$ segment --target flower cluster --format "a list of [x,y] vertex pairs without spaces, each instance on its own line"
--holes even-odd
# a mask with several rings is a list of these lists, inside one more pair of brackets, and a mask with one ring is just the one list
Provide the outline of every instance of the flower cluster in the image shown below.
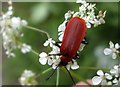
[[[98,70],[97,73],[98,76],[94,76],[92,79],[94,85],[119,85],[120,83],[120,64],[116,65],[111,69],[110,70],[108,73],[104,73],[102,70]],[[118,43],[117,43],[114,45],[112,41],[109,42],[110,48],[106,48],[104,49],[104,53],[105,55],[109,55],[112,54],[112,58],[115,59],[118,57],[119,57],[119,53],[120,53],[118,49],[120,49],[120,47]]]
[[20,84],[23,85],[37,85],[37,82],[35,78],[35,73],[34,73],[30,70],[24,70],[24,71],[19,79]]
[[[95,27],[101,24],[105,23],[104,19],[106,12],[106,10],[103,14],[102,11],[99,11],[99,13],[96,17],[95,14],[94,9],[96,8],[95,5],[96,4],[92,4],[88,3],[84,0],[77,0],[76,4],[77,3],[79,3],[83,4],[79,7],[79,11],[78,12],[70,11],[69,11],[64,15],[65,19],[63,23],[59,25],[58,30],[59,34],[58,32],[58,37],[59,41],[62,41],[64,34],[64,30],[65,32],[67,22],[73,17],[77,16],[85,20],[86,22],[86,24],[87,28],[91,28],[92,26],[90,25],[94,25],[94,27]],[[49,53],[48,54],[44,52],[40,53],[39,57],[40,55],[39,62],[43,65],[44,65],[48,63],[48,65],[52,65],[53,69],[55,69],[58,65],[60,62],[60,56],[56,55],[60,53],[60,48],[54,45],[56,42],[51,39],[53,38],[49,38],[44,44],[44,46],[48,46],[48,44],[51,48],[53,50]],[[72,61],[74,62],[69,62],[67,66],[66,64],[67,69],[70,70],[70,68],[74,70],[78,69],[79,67],[79,66],[76,61],[76,60],[73,59]],[[80,47],[79,51],[82,51],[85,46],[85,44],[81,44]],[[61,45],[60,43],[59,45]]]
[[93,24],[93,27],[97,27],[97,26],[105,23],[105,20],[104,20],[106,13],[106,11],[102,12],[103,11],[99,11],[98,15],[95,15],[95,9],[96,7],[95,6],[96,4],[87,3],[85,0],[77,0],[76,3],[80,3],[81,4],[79,8],[79,11],[77,12],[71,11],[67,11],[69,12],[65,13],[65,20],[58,28],[59,36],[58,40],[59,39],[61,42],[64,34],[64,31],[66,27],[66,25],[70,18],[75,17],[76,16],[81,18],[85,20],[86,22],[87,29],[88,28],[92,28],[92,26]]
[[[53,69],[55,69],[58,65],[60,62],[60,58],[59,54],[60,52],[60,48],[56,46],[55,45],[55,41],[51,39],[53,38],[49,38],[44,44],[44,46],[49,46],[50,44],[50,46],[52,50],[52,51],[47,54],[48,53],[43,52],[39,54],[39,58],[40,56],[39,61],[42,65],[43,65],[47,64],[51,66],[52,66]],[[73,60],[73,62],[69,62],[67,66],[66,66],[69,71],[70,69],[70,68],[74,70],[79,68],[79,66],[77,64],[76,60]]]
[[120,46],[117,42],[114,46],[114,44],[111,40],[109,43],[109,46],[110,44],[109,48],[105,48],[104,51],[105,56],[106,55],[110,55],[111,54],[113,59],[116,59],[118,54],[120,53],[118,49],[120,49]]
[[120,65],[115,65],[113,69],[111,69],[109,73],[105,73],[101,70],[98,70],[97,73],[98,76],[94,76],[92,79],[93,84],[96,85],[116,85],[120,84]]
[[12,2],[10,1],[7,3],[9,4],[8,11],[6,13],[2,13],[2,15],[0,17],[0,29],[1,27],[0,33],[2,34],[3,42],[3,46],[5,50],[6,55],[8,55],[8,57],[13,56],[11,57],[15,57],[15,55],[13,51],[18,48],[21,49],[21,52],[24,53],[30,52],[31,48],[31,46],[24,44],[26,43],[20,44],[19,42],[20,38],[24,36],[25,35],[21,32],[21,28],[26,25],[27,25],[27,21],[25,20],[21,20],[21,18],[19,17],[15,17],[11,15],[13,15],[13,11]]

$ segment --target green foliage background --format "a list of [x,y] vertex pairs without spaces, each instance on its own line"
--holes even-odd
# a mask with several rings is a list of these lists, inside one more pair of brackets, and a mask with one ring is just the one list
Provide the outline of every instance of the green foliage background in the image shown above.
[[[89,69],[85,67],[96,67],[109,68],[113,66],[113,64],[117,63],[117,60],[112,60],[111,56],[104,56],[103,52],[104,48],[109,46],[108,44],[110,40],[114,42],[114,43],[119,42],[120,42],[118,35],[119,35],[118,30],[118,3],[112,2],[113,3],[105,2],[97,2],[96,5],[97,8],[96,11],[97,14],[99,10],[106,10],[107,12],[105,19],[106,23],[95,28],[89,29],[87,29],[86,37],[89,42],[89,43],[85,48],[80,54],[80,59],[77,60],[80,66],[79,70],[73,71],[79,78],[90,79],[96,74],[97,69]],[[57,30],[58,26],[64,21],[64,14],[69,10],[79,11],[78,10],[79,4],[78,4],[71,2],[22,2],[15,2],[13,3],[14,11],[14,16],[18,16],[28,21],[28,25],[31,26],[41,29],[49,33],[52,38],[56,41],[58,41]],[[45,65],[46,66],[41,65],[38,61],[39,57],[32,53],[25,54],[25,55],[20,52],[20,50],[15,50],[16,56],[15,58],[6,58],[3,53],[3,84],[8,85],[15,85],[19,84],[18,78],[19,78],[25,69],[29,69],[38,74],[45,70],[49,68],[51,66]],[[39,53],[44,51],[46,52],[50,52],[49,48],[43,46],[43,44],[46,40],[47,38],[45,34],[41,33],[25,28],[23,28],[24,35],[25,35],[22,41],[32,46],[32,48],[38,52]],[[39,84],[46,85],[55,85],[56,79],[56,72],[55,74],[51,79],[47,81],[45,80],[49,75],[52,71],[49,72],[37,78]],[[72,82],[67,72],[64,72],[61,68],[60,70],[60,84],[63,85],[63,84],[68,85],[72,85]],[[3,11],[7,11],[7,3],[3,3]],[[76,82],[80,82],[75,78],[74,78]]]

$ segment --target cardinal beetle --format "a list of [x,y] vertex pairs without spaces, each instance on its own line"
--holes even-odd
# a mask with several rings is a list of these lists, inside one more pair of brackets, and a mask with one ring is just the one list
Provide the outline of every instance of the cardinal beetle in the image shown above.
[[87,42],[83,40],[85,36],[86,30],[86,23],[84,19],[78,17],[74,17],[70,19],[67,23],[63,38],[61,45],[62,46],[59,46],[57,43],[56,45],[60,47],[60,51],[60,54],[49,54],[49,56],[54,55],[61,55],[61,61],[54,71],[47,79],[47,80],[52,77],[52,76],[58,67],[63,66],[65,67],[69,74],[71,78],[74,83],[75,85],[75,83],[70,73],[67,69],[66,66],[68,63],[69,62],[73,60],[71,59],[76,59],[78,49],[79,49],[81,43],[87,44]]

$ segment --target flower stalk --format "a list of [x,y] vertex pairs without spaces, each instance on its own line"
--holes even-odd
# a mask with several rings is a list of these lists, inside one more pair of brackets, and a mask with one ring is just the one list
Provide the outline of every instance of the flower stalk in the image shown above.
[[50,37],[48,33],[40,29],[30,26],[23,26],[28,29],[29,29],[40,32],[41,33],[47,34],[46,35],[49,40]]
[[57,72],[57,76],[56,80],[57,78],[56,83],[56,87],[58,87],[59,83],[59,80],[60,72],[58,67]]

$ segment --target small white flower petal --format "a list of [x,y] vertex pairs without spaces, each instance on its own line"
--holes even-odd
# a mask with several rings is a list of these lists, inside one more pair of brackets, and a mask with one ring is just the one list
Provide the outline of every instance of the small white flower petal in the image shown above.
[[60,35],[58,39],[60,40],[58,41],[62,41],[63,40],[63,36],[65,35],[61,34],[63,35]]
[[109,48],[105,48],[104,50],[104,54],[107,55],[111,54],[112,52],[113,51]]
[[97,76],[96,76],[92,78],[93,85],[99,85],[101,83],[102,79],[101,77]]
[[47,41],[42,45],[47,46],[49,45],[49,42]]
[[66,65],[66,67],[69,71],[70,69],[70,64]]
[[67,12],[69,13],[65,13],[65,19],[67,20],[71,17],[71,13]]
[[98,70],[97,73],[97,75],[101,76],[105,75],[104,74],[102,70]]
[[79,16],[79,12],[77,12],[73,14],[73,17]]
[[19,28],[20,27],[21,19],[18,17],[13,17],[11,20],[12,24],[11,24],[14,29]]
[[52,59],[49,58],[48,61],[48,65],[52,65],[53,62]]
[[117,57],[116,53],[113,53],[112,56],[113,59],[116,59]]
[[114,45],[112,41],[109,42],[110,48],[114,48]]
[[102,25],[103,24],[105,23],[105,20],[102,18],[100,18],[99,21]]
[[117,42],[115,45],[115,49],[119,49],[120,47],[120,46]]
[[52,67],[54,69],[56,69],[57,65],[55,64],[53,64]]
[[87,2],[84,0],[77,0],[76,3],[86,4],[85,3]]
[[106,73],[105,72],[105,77],[109,80],[113,79],[112,78],[112,76],[110,74]]
[[39,62],[43,65],[45,65],[47,62],[47,58],[41,57],[40,59],[39,57]]
[[107,85],[112,85],[112,83],[113,82],[109,81],[108,80]]
[[40,58],[39,57],[39,62],[43,65],[45,65],[47,62],[47,54],[44,52],[43,52],[39,54]]
[[80,51],[82,51],[84,49],[85,45],[86,44],[81,44],[79,50]]
[[118,70],[119,66],[117,64],[116,66],[115,64],[114,69]]
[[91,25],[88,21],[86,24],[87,28],[91,28]]
[[79,64],[78,66],[77,62],[73,62],[75,63],[72,65],[71,64],[71,69],[75,70],[79,68]]
[[105,79],[101,81],[101,85],[107,85],[107,81]]
[[115,78],[113,81],[113,83],[118,83],[118,80]]
[[28,24],[26,20],[22,20],[21,22],[22,26],[26,26]]
[[21,52],[25,54],[26,53],[30,52],[31,50],[31,46],[30,46],[26,44],[22,44]]
[[115,74],[116,73],[116,69],[111,69],[110,72],[111,74]]
[[45,52],[43,52],[38,55],[41,57],[45,57],[43,58],[47,57],[47,54]]
[[65,30],[67,21],[64,21],[60,26],[59,24],[58,31],[58,32],[63,31]]

